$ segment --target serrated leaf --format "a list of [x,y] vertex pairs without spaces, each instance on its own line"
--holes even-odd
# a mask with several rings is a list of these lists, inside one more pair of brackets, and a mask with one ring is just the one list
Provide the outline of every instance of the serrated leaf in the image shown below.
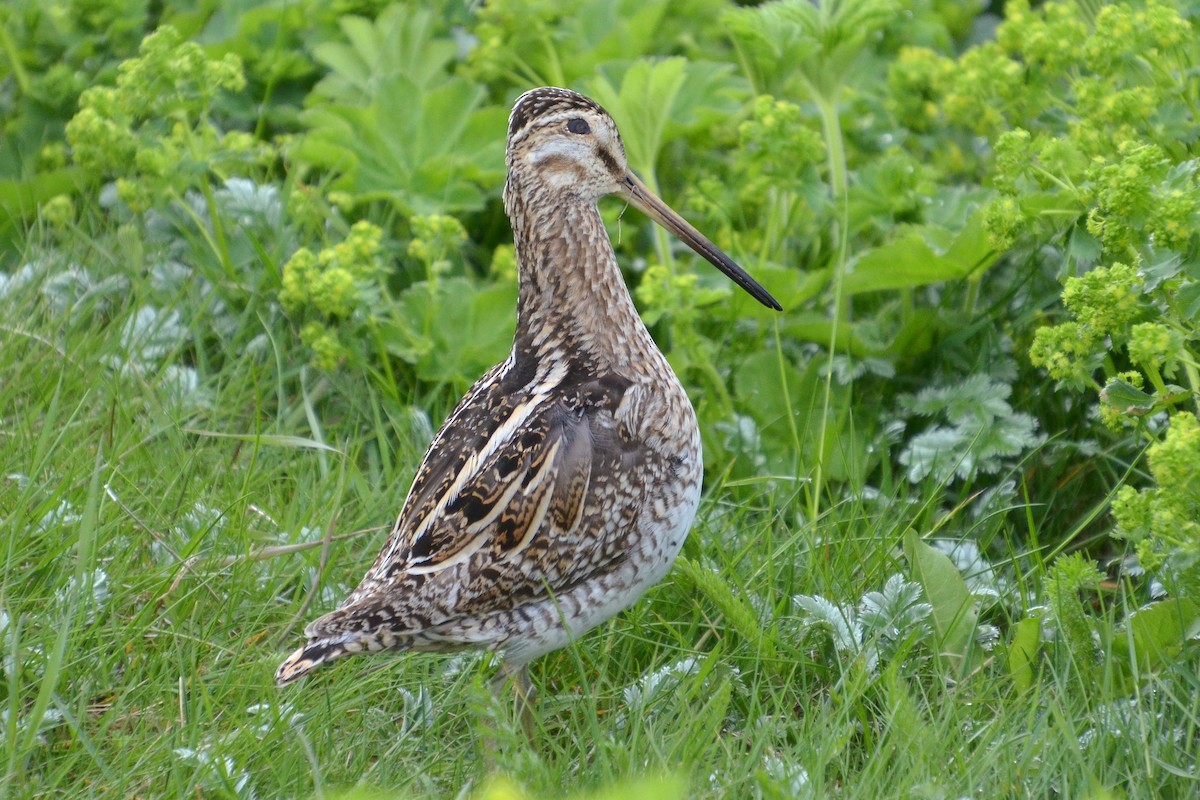
[[1089,268],[1099,261],[1102,254],[1101,243],[1081,225],[1077,225],[1072,228],[1067,242],[1066,253],[1067,257],[1072,260],[1081,268]]
[[346,42],[327,41],[316,44],[312,52],[317,60],[329,67],[330,73],[313,88],[313,95],[344,103],[369,104],[380,87],[396,75],[405,77],[421,90],[439,85],[449,79],[448,66],[456,54],[457,46],[449,37],[437,37],[438,18],[430,9],[395,3],[383,10],[374,21],[359,16],[345,16],[338,21]]
[[408,288],[397,299],[395,317],[385,326],[384,335],[389,351],[412,364],[419,378],[432,383],[449,383],[464,389],[488,368],[502,360],[511,347],[515,321],[516,289],[514,284],[502,283],[480,287],[463,277],[442,278],[435,286],[423,280]]
[[830,631],[835,648],[839,651],[854,654],[860,651],[863,640],[863,629],[853,608],[844,608],[819,595],[798,595],[793,599],[807,614],[807,623],[827,627]]
[[695,127],[704,109],[731,112],[734,106],[727,93],[732,83],[732,68],[728,65],[709,62],[690,62],[680,57],[662,59],[640,59],[623,70],[616,66],[600,70],[601,75],[588,83],[588,91],[614,118],[621,132],[631,167],[644,175],[652,175],[663,146]]
[[943,663],[957,675],[963,675],[969,666],[973,650],[972,646],[978,616],[973,599],[961,575],[947,556],[920,539],[915,531],[909,530],[904,536],[903,545],[913,578],[920,584],[931,607],[936,638],[935,649]]
[[891,0],[862,0],[816,6],[809,0],[779,0],[762,4],[752,9],[739,9],[722,15],[722,21],[730,31],[738,50],[740,59],[747,67],[759,93],[780,94],[791,78],[800,76],[806,85],[829,98],[848,76],[861,52],[866,50],[870,35],[895,18],[896,4]]
[[328,103],[303,112],[302,119],[311,131],[292,152],[297,160],[342,173],[335,186],[363,197],[390,200],[406,215],[441,213],[480,209],[484,201],[483,187],[497,188],[502,180],[506,114],[502,108],[482,108],[485,90],[456,77],[433,89],[422,90],[406,76],[394,75],[380,87],[371,104],[363,106],[340,103]]
[[1181,309],[1183,319],[1200,319],[1200,281],[1188,281],[1179,286],[1175,294],[1175,301]]
[[937,426],[914,436],[899,456],[900,463],[908,468],[907,477],[911,483],[919,483],[931,474],[936,474],[938,482],[946,482],[951,474],[972,466],[974,462],[966,447],[970,440],[960,428]]
[[819,45],[796,15],[791,3],[775,2],[763,4],[753,8],[742,8],[731,10],[722,15],[721,21],[729,32],[758,94],[782,94],[785,84],[794,74],[795,66],[816,53]]

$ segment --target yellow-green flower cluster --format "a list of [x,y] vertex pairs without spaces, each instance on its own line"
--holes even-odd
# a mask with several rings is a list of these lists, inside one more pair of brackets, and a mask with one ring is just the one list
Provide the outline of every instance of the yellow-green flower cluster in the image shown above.
[[1067,322],[1058,325],[1039,328],[1035,333],[1033,342],[1030,348],[1030,360],[1035,366],[1044,367],[1052,378],[1064,384],[1078,388],[1095,385],[1092,374],[1099,365],[1100,358],[1096,351],[1096,339],[1091,330],[1077,322]]
[[956,68],[954,61],[944,57],[927,48],[906,46],[900,50],[888,75],[889,93],[889,108],[901,123],[912,130],[922,132],[931,130],[941,117],[939,101]]
[[493,252],[490,268],[490,273],[500,281],[508,283],[515,282],[518,276],[517,264],[514,247],[510,245],[498,245]]
[[1066,282],[1062,296],[1063,303],[1073,314],[1078,321],[1089,328],[1091,337],[1118,334],[1142,312],[1142,297],[1143,281],[1137,270],[1127,264],[1115,263],[1110,266],[1097,268],[1081,276],[1069,278]]
[[642,316],[647,324],[652,324],[669,315],[674,322],[686,324],[703,317],[703,307],[715,302],[728,295],[725,289],[701,288],[697,274],[689,271],[678,271],[674,273],[666,266],[660,263],[653,263],[646,269],[635,291],[635,295],[643,307]]
[[739,125],[738,131],[740,152],[753,160],[757,166],[756,172],[773,176],[794,177],[807,167],[823,160],[825,156],[824,141],[819,133],[805,125],[798,105],[766,95],[760,95],[755,100],[752,117]]
[[1148,217],[1153,208],[1153,188],[1165,178],[1168,164],[1165,153],[1157,145],[1127,140],[1119,145],[1117,158],[1110,161],[1097,157],[1089,176],[1095,188],[1096,205],[1088,215],[1087,226],[1090,233],[1098,238],[1106,248],[1115,253],[1126,252],[1135,246],[1139,227],[1138,222]]
[[1032,11],[1028,0],[1010,0],[1005,7],[1005,22],[997,31],[997,41],[1007,53],[1016,55],[1043,74],[1058,75],[1070,69],[1078,58],[1077,44],[1086,40],[1089,33],[1088,27],[1073,4],[1054,2],[1046,3],[1036,14]]
[[1140,560],[1147,569],[1155,569],[1163,564],[1168,554],[1185,555],[1182,563],[1193,563],[1200,554],[1200,482],[1197,478],[1197,466],[1200,462],[1200,423],[1191,412],[1180,412],[1174,415],[1162,440],[1150,447],[1148,453],[1149,469],[1158,486],[1139,491],[1127,486],[1120,489],[1111,507],[1119,534],[1137,543]]
[[60,229],[65,228],[74,221],[76,213],[75,203],[69,195],[57,195],[49,200],[39,208],[39,218],[53,228]]
[[230,53],[220,59],[209,59],[197,43],[185,41],[171,26],[165,26],[143,39],[138,56],[120,64],[115,85],[91,87],[80,96],[80,112],[67,124],[66,135],[75,161],[99,179],[117,178],[119,197],[139,211],[167,192],[188,188],[210,170],[243,169],[267,161],[272,155],[252,136],[239,132],[222,133],[212,126],[207,119],[221,91],[239,91],[246,85],[240,60]]
[[301,342],[313,352],[312,364],[318,368],[327,371],[333,371],[339,366],[348,354],[347,350],[340,340],[337,331],[317,322],[310,322],[303,327],[300,334]]
[[458,218],[447,215],[422,215],[413,217],[410,222],[413,236],[407,248],[407,254],[419,261],[426,267],[427,275],[432,278],[445,273],[451,266],[451,257],[458,254],[467,240],[467,233]]
[[[1101,421],[1110,430],[1116,432],[1129,428],[1140,415],[1130,415],[1128,407],[1116,406],[1106,392],[1102,392],[1098,410]],[[1138,390],[1142,390],[1146,382],[1141,372],[1131,370],[1118,373],[1116,379],[1132,386]]]
[[1003,252],[1013,247],[1019,238],[1026,230],[1028,226],[1027,220],[1018,203],[1012,196],[1000,196],[989,203],[984,209],[983,223],[988,235],[990,244],[997,252]]
[[1103,339],[1110,336],[1123,336],[1128,325],[1142,313],[1142,279],[1137,270],[1126,264],[1116,263],[1067,280],[1062,297],[1064,304],[1075,317],[1074,321],[1039,329],[1030,350],[1030,357],[1035,366],[1044,367],[1053,378],[1069,385],[1082,387],[1093,384],[1091,374],[1098,367],[1105,351]]
[[1180,356],[1183,352],[1184,343],[1181,334],[1172,328],[1157,322],[1144,322],[1133,326],[1130,332],[1128,351],[1130,359],[1134,364],[1145,370],[1153,377],[1159,374],[1170,376],[1174,374]]
[[352,226],[345,239],[328,246],[315,253],[306,248],[299,248],[284,265],[279,296],[280,305],[294,320],[305,320],[300,333],[301,340],[313,353],[313,364],[321,369],[333,370],[351,353],[346,341],[354,341],[358,330],[374,313],[373,306],[386,293],[382,284],[386,276],[382,256],[382,229],[368,222],[360,221]]
[[346,239],[314,253],[306,248],[299,248],[284,266],[279,300],[285,311],[295,316],[311,310],[326,318],[343,319],[350,317],[358,308],[365,292],[381,278],[384,270],[381,259],[382,230],[371,223],[360,221],[352,227]]
[[1163,53],[1193,42],[1195,35],[1190,25],[1173,6],[1155,0],[1149,0],[1141,9],[1125,3],[1104,4],[1096,15],[1093,35],[1079,38],[1082,59],[1088,68],[1097,72],[1109,72],[1124,64],[1135,62],[1155,62]]
[[[1189,138],[1186,121],[1194,117],[1188,82],[1180,77],[1195,70],[1192,26],[1171,4],[1153,0],[1142,7],[1127,3],[1106,4],[1092,17],[1086,4],[1055,1],[1032,8],[1029,0],[1011,0],[994,40],[974,47],[955,60],[918,48],[902,49],[889,74],[891,107],[901,122],[921,133],[946,124],[990,138],[993,150],[992,186],[1015,197],[1039,191],[1049,195],[1035,202],[989,210],[988,230],[994,246],[1011,248],[1023,235],[1060,233],[1064,220],[1086,216],[1088,231],[1099,240],[1112,258],[1126,259],[1149,241],[1156,247],[1186,252],[1200,226],[1200,194],[1178,142]],[[950,136],[938,136],[939,149],[929,155],[937,161]]]
[[1014,104],[1027,102],[1031,93],[1024,68],[1016,61],[1006,56],[999,44],[990,42],[967,51],[960,59],[942,98],[942,107],[949,122],[982,135],[990,135],[1006,127],[1006,114]]

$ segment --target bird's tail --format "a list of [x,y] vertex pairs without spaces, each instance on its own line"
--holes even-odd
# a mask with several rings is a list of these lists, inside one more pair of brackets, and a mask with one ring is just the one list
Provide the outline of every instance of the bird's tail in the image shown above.
[[344,637],[330,639],[322,638],[311,639],[303,646],[291,654],[279,667],[275,676],[276,683],[281,686],[297,680],[323,664],[353,652]]

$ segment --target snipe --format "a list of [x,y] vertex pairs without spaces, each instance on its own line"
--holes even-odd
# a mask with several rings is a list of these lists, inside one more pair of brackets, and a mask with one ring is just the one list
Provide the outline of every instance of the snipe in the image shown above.
[[595,204],[601,196],[617,194],[668,229],[763,304],[779,311],[776,300],[725,254],[654,195],[629,171],[623,144],[612,118],[595,101],[565,89],[539,88],[522,95],[511,110],[504,205],[513,226],[519,274],[518,321],[511,355],[472,386],[432,441],[391,534],[367,575],[339,608],[307,625],[307,642],[278,667],[277,682],[285,684],[342,655],[387,649],[445,651],[473,648],[498,650],[524,688],[527,662],[567,643],[630,605],[669,570],[694,518],[702,486],[701,442],[696,416],[682,387],[636,312]]

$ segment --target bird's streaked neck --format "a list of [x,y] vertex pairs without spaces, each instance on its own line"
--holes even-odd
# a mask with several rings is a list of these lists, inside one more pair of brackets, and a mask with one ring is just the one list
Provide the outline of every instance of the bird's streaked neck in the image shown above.
[[512,223],[519,278],[517,337],[525,337],[540,348],[565,344],[601,360],[618,362],[647,357],[654,345],[632,302],[595,202],[541,186],[524,185],[510,174],[504,196],[506,210]]

